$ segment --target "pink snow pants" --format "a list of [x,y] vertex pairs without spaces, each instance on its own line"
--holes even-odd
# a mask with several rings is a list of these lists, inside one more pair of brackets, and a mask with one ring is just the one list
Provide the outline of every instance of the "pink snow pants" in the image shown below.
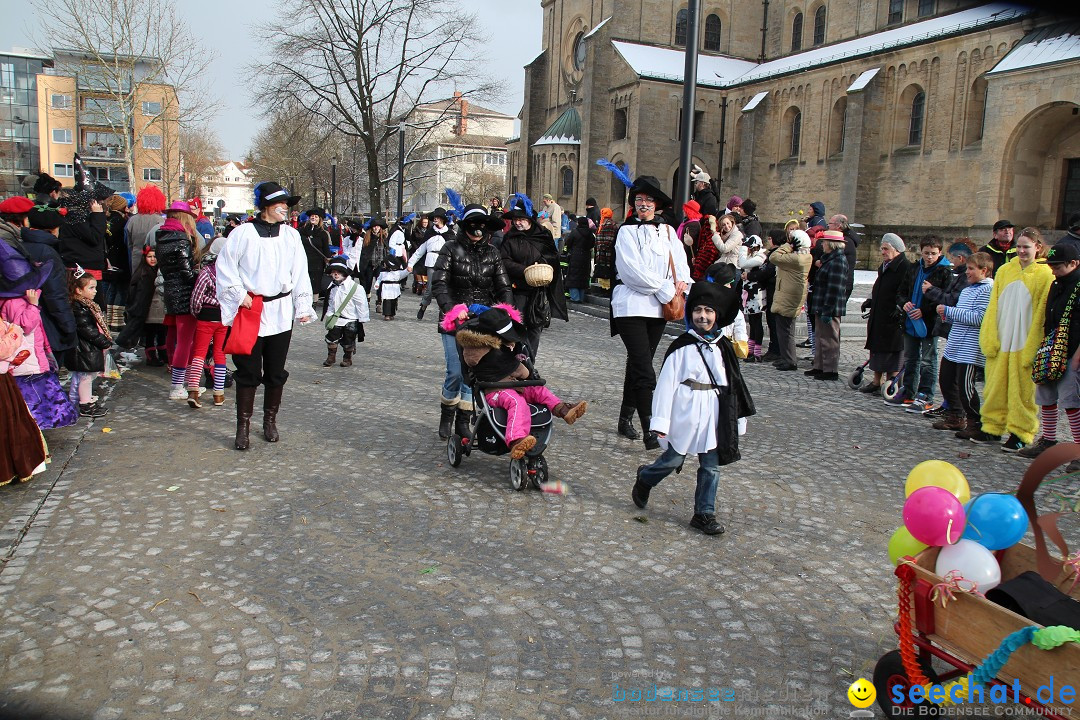
[[531,428],[531,413],[529,407],[529,403],[546,406],[550,411],[562,401],[545,386],[530,386],[514,389],[493,391],[486,394],[485,398],[491,406],[505,409],[508,413],[506,432],[506,441],[507,445],[530,434]]

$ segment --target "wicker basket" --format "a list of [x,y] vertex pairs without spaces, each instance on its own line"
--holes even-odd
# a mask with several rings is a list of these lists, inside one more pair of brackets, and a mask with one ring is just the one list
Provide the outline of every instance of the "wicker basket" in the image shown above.
[[524,273],[525,279],[528,285],[535,287],[541,287],[549,285],[553,279],[553,268],[548,264],[538,263],[525,268]]

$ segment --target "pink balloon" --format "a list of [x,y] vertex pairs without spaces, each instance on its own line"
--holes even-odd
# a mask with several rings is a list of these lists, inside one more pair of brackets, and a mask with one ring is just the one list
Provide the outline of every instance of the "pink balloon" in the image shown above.
[[966,515],[962,504],[957,497],[947,490],[939,487],[927,486],[914,491],[908,498],[903,507],[903,520],[905,526],[914,538],[930,546],[942,546],[955,544],[961,537],[966,523]]

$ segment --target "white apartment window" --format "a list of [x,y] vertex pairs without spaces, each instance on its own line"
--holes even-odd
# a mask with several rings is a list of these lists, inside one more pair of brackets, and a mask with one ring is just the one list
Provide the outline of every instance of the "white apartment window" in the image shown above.
[[15,67],[13,63],[0,63],[0,87],[13,89],[16,87],[15,82]]
[[72,131],[69,129],[52,129],[52,140],[54,143],[67,144],[72,144]]
[[155,134],[142,135],[142,147],[146,149],[162,149],[162,136]]
[[162,110],[162,103],[154,101],[142,101],[142,114],[150,116],[156,116],[161,114]]
[[56,177],[74,177],[74,169],[72,164],[54,164],[53,169],[53,175]]
[[160,168],[143,168],[143,175],[144,181],[161,181],[162,177]]
[[54,109],[67,110],[72,108],[72,96],[65,94],[55,94],[51,94],[51,107]]

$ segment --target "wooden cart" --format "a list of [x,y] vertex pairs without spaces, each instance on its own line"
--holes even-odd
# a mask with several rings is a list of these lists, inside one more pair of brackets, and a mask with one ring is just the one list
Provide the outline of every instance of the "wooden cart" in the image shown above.
[[[934,586],[945,582],[934,570],[940,548],[929,549],[897,567],[896,574],[900,580],[900,616],[895,626],[902,648],[881,657],[873,673],[878,702],[888,717],[927,712],[908,703],[893,705],[893,688],[902,686],[906,698],[916,661],[920,672],[932,683],[944,683],[967,674],[987,658],[1013,632],[1038,624],[978,595],[958,591],[945,603],[932,599]],[[1035,489],[1052,470],[1069,461],[1080,458],[1080,444],[1058,444],[1040,455],[1027,470],[1016,495],[1028,513],[1035,539],[1035,548],[1020,544],[996,553],[1003,582],[1031,570],[1080,601],[1080,583],[1072,584],[1077,569],[1048,554],[1045,536],[1047,530],[1067,558],[1068,550],[1054,526],[1039,522],[1033,499]],[[1067,684],[1080,689],[1080,643],[1070,642],[1051,650],[1041,650],[1029,644],[1014,651],[993,682],[1009,686],[1008,698],[1012,699],[1018,681],[1020,703],[1049,718],[1071,717],[1071,709],[1080,710],[1080,703],[1075,703],[1062,714],[1060,707],[1042,705],[1036,698],[1037,689],[1054,677],[1057,687]],[[945,673],[934,673],[930,659],[937,658],[953,668]]]

